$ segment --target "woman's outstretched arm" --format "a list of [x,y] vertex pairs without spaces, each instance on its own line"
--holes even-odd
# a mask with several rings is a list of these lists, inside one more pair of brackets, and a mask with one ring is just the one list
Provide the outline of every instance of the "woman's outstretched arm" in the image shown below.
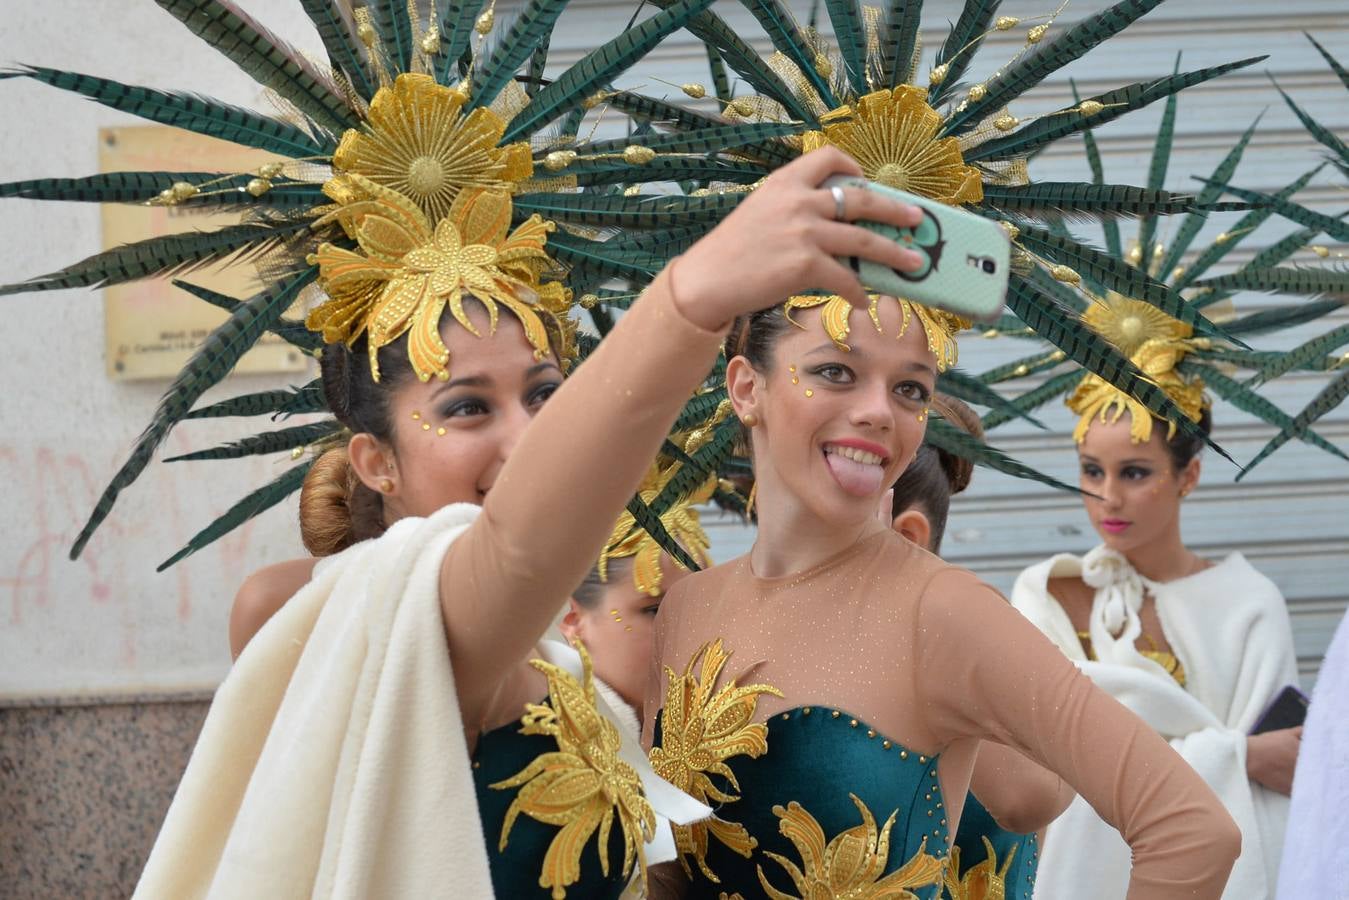
[[[441,572],[441,601],[463,714],[468,723],[484,711],[502,673],[525,656],[587,571],[685,402],[710,369],[725,332],[733,318],[772,305],[795,293],[819,287],[865,305],[866,295],[853,273],[835,258],[858,254],[906,271],[917,267],[918,256],[852,223],[835,221],[833,196],[818,186],[832,174],[861,174],[854,160],[828,147],[807,155],[773,174],[718,227],[668,266],[590,357],[539,412],[514,449],[487,498],[481,516],[447,553]],[[905,227],[917,223],[918,209],[851,188],[846,195],[848,218],[878,220]]]

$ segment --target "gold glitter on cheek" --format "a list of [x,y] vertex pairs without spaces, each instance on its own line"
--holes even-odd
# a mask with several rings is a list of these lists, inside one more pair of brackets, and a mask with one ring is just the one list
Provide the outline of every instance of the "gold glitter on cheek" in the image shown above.
[[808,389],[805,391],[805,395],[808,399],[809,398],[813,397],[814,393],[812,389]]
[[411,417],[414,421],[421,420],[421,415],[420,411],[413,411]]
[[431,426],[427,423],[422,423],[421,427],[423,431],[429,431]]
[[797,375],[797,367],[794,365],[789,366],[789,371],[791,374],[791,380],[793,385],[799,384],[799,378]]
[[447,432],[446,428],[442,426],[442,427],[437,428],[437,436],[444,436]]

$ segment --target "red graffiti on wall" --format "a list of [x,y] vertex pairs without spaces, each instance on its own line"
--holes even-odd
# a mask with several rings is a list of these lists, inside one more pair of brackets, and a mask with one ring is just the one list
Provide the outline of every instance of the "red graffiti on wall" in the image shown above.
[[[250,557],[255,525],[251,520],[197,556],[180,563],[161,576],[153,575],[153,567],[224,509],[204,508],[200,498],[201,468],[152,465],[140,482],[122,495],[111,516],[102,524],[77,561],[68,560],[69,549],[120,459],[106,461],[86,457],[70,447],[20,445],[0,443],[0,484],[7,485],[4,502],[11,509],[8,548],[0,548],[0,620],[17,629],[38,610],[84,602],[96,608],[125,611],[115,616],[121,626],[115,639],[122,664],[133,667],[137,660],[139,604],[153,602],[169,590],[176,591],[174,618],[184,626],[193,618],[195,593],[220,594],[221,575],[238,583],[258,561]],[[187,435],[174,434],[160,455],[171,456],[201,443]],[[250,460],[254,483],[273,476],[273,460]],[[140,548],[151,542],[158,558],[148,558]],[[159,546],[165,533],[177,544]],[[146,597],[146,584],[155,584],[154,597]]]

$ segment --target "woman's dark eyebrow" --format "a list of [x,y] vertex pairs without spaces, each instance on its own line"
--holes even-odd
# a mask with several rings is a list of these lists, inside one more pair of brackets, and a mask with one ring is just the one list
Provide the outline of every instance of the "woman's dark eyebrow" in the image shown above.
[[[459,387],[487,387],[493,382],[489,376],[481,375],[473,375],[450,380],[438,386],[431,396],[435,397],[446,391]],[[532,366],[526,373],[526,379],[530,379],[548,370],[560,371],[554,363],[545,361]]]
[[908,366],[911,371],[916,371],[931,374],[934,378],[938,375],[936,369],[932,366],[923,362],[913,361]]
[[526,373],[526,379],[532,378],[543,372],[551,369],[560,373],[559,367],[554,363],[550,361],[544,361],[532,366]]
[[[807,356],[816,354],[827,351],[838,351],[840,348],[834,342],[830,341],[805,352]],[[860,351],[854,349],[852,352],[860,354]]]
[[434,398],[447,391],[459,387],[484,387],[490,385],[492,380],[489,377],[481,375],[474,375],[455,379],[445,382],[435,389],[432,396]]

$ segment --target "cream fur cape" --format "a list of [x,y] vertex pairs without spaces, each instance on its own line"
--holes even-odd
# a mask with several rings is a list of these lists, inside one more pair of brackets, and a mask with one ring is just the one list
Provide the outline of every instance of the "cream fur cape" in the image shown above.
[[[312,579],[253,638],[218,691],[135,894],[136,898],[347,898],[410,897],[455,900],[492,897],[491,881],[439,602],[440,565],[449,546],[476,518],[479,507],[459,503],[425,519],[402,519],[378,539],[363,542],[319,564]],[[704,817],[709,811],[653,775],[634,739],[625,741],[624,759],[637,766],[653,808],[682,822]],[[648,863],[674,857],[668,820],[660,818],[655,843],[647,843]],[[540,647],[548,660],[580,674],[579,658],[567,646]]]
[[[1141,577],[1122,556],[1101,546],[1082,557],[1063,553],[1022,572],[1013,588],[1011,602],[1101,687],[1159,731],[1214,790],[1242,831],[1242,847],[1223,900],[1260,900],[1274,895],[1288,805],[1287,799],[1249,780],[1246,774],[1246,736],[1260,715],[1283,686],[1298,682],[1289,616],[1280,591],[1238,553],[1192,576],[1161,584]],[[1048,830],[1036,882],[1036,900],[1124,900],[1130,863],[1128,845],[1079,797]],[[1050,577],[1077,576],[1096,589],[1090,620],[1092,645],[1099,662],[1088,662],[1070,619],[1046,588]],[[1165,637],[1187,673],[1187,686],[1183,689],[1160,665],[1138,653],[1133,644],[1141,627],[1138,611],[1145,595],[1153,595]]]

